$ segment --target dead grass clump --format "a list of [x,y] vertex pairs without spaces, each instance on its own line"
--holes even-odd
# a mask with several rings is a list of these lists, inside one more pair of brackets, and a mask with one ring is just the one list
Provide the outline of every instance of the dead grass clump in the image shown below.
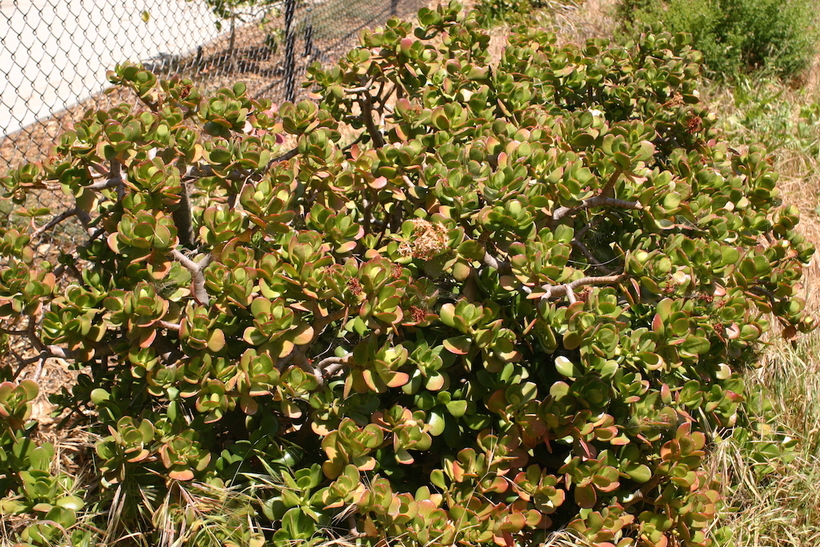
[[608,39],[614,35],[615,21],[613,15],[615,5],[617,0],[587,0],[582,2],[553,1],[552,20],[559,44],[571,43],[582,45],[589,39],[603,38]]
[[[712,455],[713,469],[729,478],[725,493],[727,509],[718,524],[730,533],[736,544],[746,547],[782,546],[805,547],[820,545],[820,490],[816,486],[820,480],[820,361],[820,333],[816,332],[804,337],[794,346],[784,341],[775,342],[768,352],[763,366],[748,373],[746,379],[750,393],[761,392],[772,404],[768,425],[762,428],[758,438],[752,440],[752,445],[741,445],[731,438],[717,444]],[[787,435],[779,442],[797,444],[791,457],[764,459],[755,454],[755,444],[761,447],[777,439],[771,435],[776,429]]]

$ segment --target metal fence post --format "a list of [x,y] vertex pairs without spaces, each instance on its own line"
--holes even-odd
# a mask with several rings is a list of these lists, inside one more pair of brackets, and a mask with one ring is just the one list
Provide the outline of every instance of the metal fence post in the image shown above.
[[312,55],[313,49],[313,28],[312,24],[305,25],[304,34],[304,38],[305,44],[303,57],[308,57]]
[[305,15],[304,40],[305,42],[304,53],[303,57],[308,57],[312,55],[314,51],[313,35],[314,29],[313,11],[312,7],[307,7]]
[[295,100],[296,75],[295,64],[295,43],[296,37],[293,28],[293,23],[296,0],[286,0],[285,5],[285,99],[291,102]]
[[397,16],[398,12],[397,8],[398,6],[399,0],[391,0],[391,16]]

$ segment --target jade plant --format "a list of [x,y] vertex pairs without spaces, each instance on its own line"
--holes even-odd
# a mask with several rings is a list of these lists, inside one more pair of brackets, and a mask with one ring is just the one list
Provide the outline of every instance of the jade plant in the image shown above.
[[[798,294],[803,267],[814,251],[795,230],[797,211],[778,200],[777,179],[762,148],[735,151],[722,141],[713,115],[698,100],[699,56],[682,36],[644,34],[633,42],[558,46],[554,36],[542,30],[517,28],[499,60],[491,64],[487,33],[456,4],[420,12],[417,24],[392,19],[382,28],[362,32],[359,45],[332,67],[312,66],[306,84],[319,100],[278,104],[249,96],[241,83],[206,97],[189,80],[159,80],[138,65],[119,66],[109,79],[139,96],[138,104],[91,111],[58,141],[51,159],[14,170],[1,182],[7,198],[23,205],[28,192],[58,185],[73,204],[50,220],[2,228],[0,310],[5,334],[28,339],[38,359],[60,357],[82,371],[57,399],[99,437],[93,452],[98,527],[154,543],[170,525],[192,544],[315,545],[342,537],[359,545],[537,545],[557,530],[570,530],[595,546],[710,546],[708,529],[721,505],[716,478],[703,465],[714,431],[747,428],[742,370],[755,364],[761,337],[775,326],[788,338],[812,327]],[[184,494],[197,484],[247,493],[252,533],[240,541],[196,530]],[[35,388],[9,368],[0,392],[5,454],[31,433],[21,406]],[[67,219],[76,219],[84,235],[52,262],[36,258],[41,234]],[[31,491],[17,457],[0,459],[9,493]],[[145,500],[164,500],[170,521],[134,506],[135,487]],[[49,511],[82,511],[82,502],[47,491]],[[46,448],[25,464],[42,473]],[[17,512],[29,511],[28,502],[3,503]],[[116,519],[106,523],[106,505],[117,508]],[[25,541],[48,544],[30,532]]]
[[[30,436],[35,424],[28,420],[31,414],[33,401],[40,391],[36,383],[28,378],[18,382],[5,381],[0,384],[0,483],[0,492],[15,494],[0,499],[0,514],[8,516],[24,513],[34,516],[33,522],[21,530],[20,539],[42,545],[50,545],[63,539],[64,533],[77,522],[77,514],[85,505],[83,500],[76,495],[75,480],[64,473],[52,473],[52,463],[55,453],[54,445],[47,443],[36,444]],[[83,533],[69,535],[74,545],[80,545],[83,539]]]

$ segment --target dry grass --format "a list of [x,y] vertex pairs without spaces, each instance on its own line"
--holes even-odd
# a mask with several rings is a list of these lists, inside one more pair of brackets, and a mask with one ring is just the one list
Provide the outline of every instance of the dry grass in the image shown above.
[[[610,38],[616,25],[612,15],[615,0],[547,0],[542,2],[546,7],[529,14],[524,24],[548,29],[556,33],[558,45],[571,44],[582,45],[590,38]],[[510,24],[502,22],[488,30],[491,40],[489,46],[491,64],[496,64],[500,59],[508,43],[508,37],[512,29]],[[471,7],[476,4],[476,0],[471,0],[462,3]]]
[[576,4],[564,2],[554,2],[552,22],[560,43],[569,43],[582,44],[592,38],[610,38],[613,34],[615,23],[612,14],[615,4],[614,0],[586,0]]
[[[788,462],[778,461],[761,462],[750,458],[748,447],[744,448],[731,441],[720,443],[713,455],[713,463],[724,473],[732,479],[725,492],[728,504],[733,510],[725,514],[720,523],[730,531],[737,545],[748,547],[774,547],[778,546],[813,547],[820,544],[820,490],[816,486],[820,478],[820,461],[817,454],[820,441],[820,364],[817,351],[820,347],[820,335],[814,333],[803,338],[795,348],[786,343],[777,343],[768,353],[763,367],[748,374],[747,379],[750,389],[758,388],[770,398],[776,418],[772,425],[783,430],[789,437],[797,441],[794,459]],[[774,469],[762,476],[761,469],[765,465],[771,465]]]

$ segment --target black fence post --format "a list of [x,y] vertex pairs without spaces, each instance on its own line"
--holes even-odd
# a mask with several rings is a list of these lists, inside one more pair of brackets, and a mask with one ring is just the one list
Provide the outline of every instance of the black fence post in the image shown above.
[[397,16],[398,14],[397,8],[398,6],[399,0],[391,0],[391,16]]
[[304,33],[304,40],[305,44],[303,57],[308,57],[312,55],[313,49],[313,26],[310,22],[305,26]]
[[295,54],[295,33],[293,29],[293,23],[296,0],[285,0],[285,68],[285,99],[292,102],[295,100],[296,84],[296,72],[295,67],[296,63]]

